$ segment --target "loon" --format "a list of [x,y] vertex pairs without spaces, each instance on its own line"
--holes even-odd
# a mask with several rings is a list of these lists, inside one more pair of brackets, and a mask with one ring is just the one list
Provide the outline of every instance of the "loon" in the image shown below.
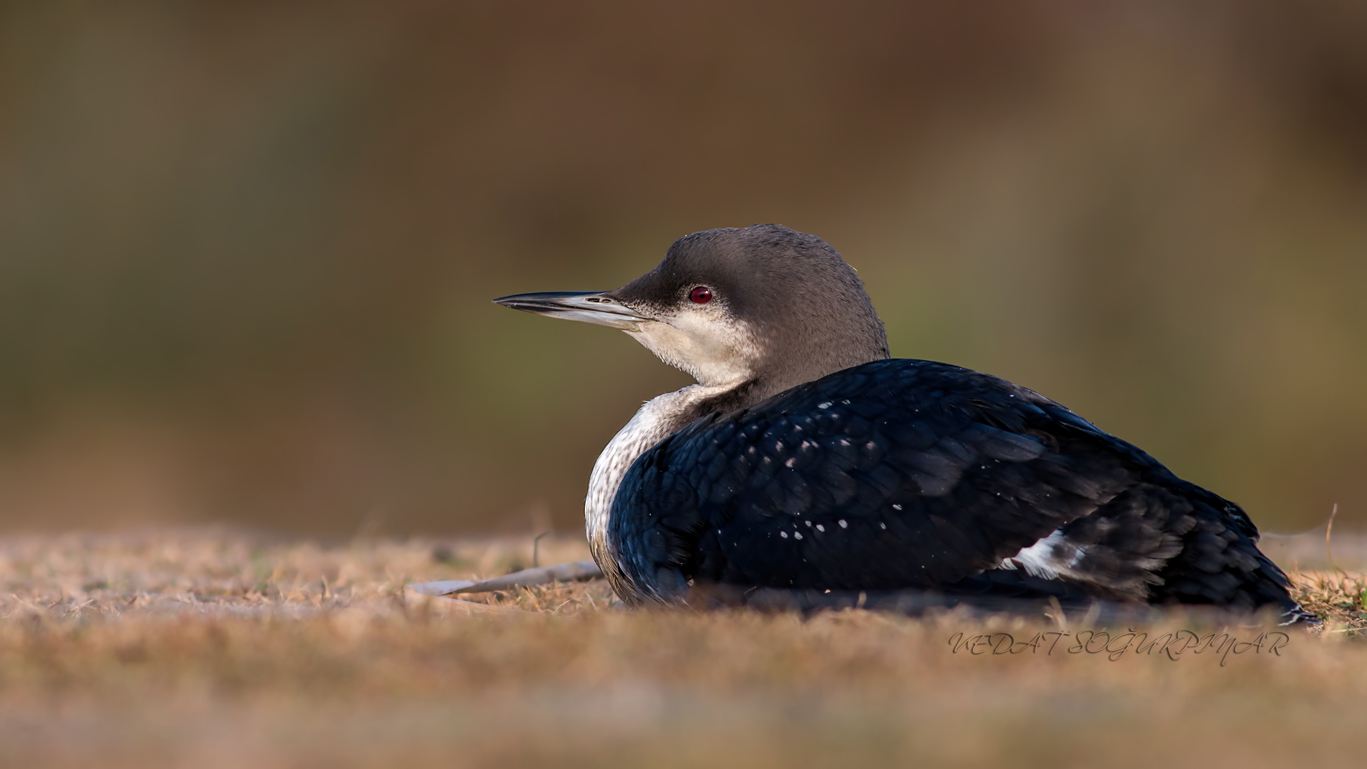
[[1180,478],[1140,449],[1099,429],[1052,400],[996,377],[944,363],[890,357],[883,325],[853,268],[823,239],[773,224],[701,231],[676,240],[657,267],[614,291],[521,293],[493,300],[508,308],[620,329],[697,383],[648,401],[608,444],[592,471],[585,506],[587,539],[594,559],[624,603],[701,605],[779,591],[818,599],[918,593],[980,603],[999,598],[1058,600],[1063,606],[1197,604],[1239,611],[1274,610],[1284,622],[1316,622],[1290,597],[1288,577],[1257,548],[1258,529],[1239,506]]

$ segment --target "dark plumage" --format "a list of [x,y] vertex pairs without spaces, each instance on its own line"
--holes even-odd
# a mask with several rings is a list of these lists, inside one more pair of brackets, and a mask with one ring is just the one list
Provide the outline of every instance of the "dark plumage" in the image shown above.
[[969,579],[989,571],[1023,597],[1055,594],[1053,589],[1029,590],[1024,568],[1000,569],[1002,562],[1058,530],[1068,563],[1083,548],[1067,577],[1091,596],[1115,600],[1210,604],[1251,610],[1269,603],[1291,610],[1285,575],[1255,548],[1256,528],[1238,506],[1174,476],[1153,458],[1029,390],[965,369],[925,361],[892,360],[867,363],[790,390],[752,407],[704,416],[640,456],[626,475],[614,500],[610,526],[628,576],[641,592],[663,600],[676,600],[689,582],[807,590],[880,591],[913,588],[977,590],[982,581]]
[[508,306],[622,327],[666,360],[691,372],[701,384],[648,403],[599,458],[586,508],[591,546],[617,591],[629,602],[731,602],[788,591],[799,606],[840,605],[914,595],[920,605],[1055,599],[1073,607],[1097,600],[1127,604],[1201,604],[1249,611],[1271,606],[1289,620],[1310,619],[1289,596],[1287,577],[1256,548],[1257,530],[1240,507],[1177,477],[1143,451],[1100,430],[1055,402],[995,377],[936,362],[888,359],[882,327],[854,272],[820,239],[771,225],[694,234],[677,242],[658,268],[615,292],[521,295],[498,300]]

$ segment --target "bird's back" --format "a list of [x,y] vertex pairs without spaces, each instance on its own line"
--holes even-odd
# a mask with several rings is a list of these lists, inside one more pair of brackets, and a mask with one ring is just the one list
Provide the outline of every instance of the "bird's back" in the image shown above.
[[1257,530],[1240,508],[1171,474],[1156,460],[1034,392],[977,372],[929,361],[881,360],[840,371],[747,408],[704,416],[645,452],[626,473],[613,502],[608,529],[614,552],[638,599],[679,600],[693,587],[711,585],[808,591],[969,590],[977,591],[1062,590],[1106,600],[1201,603],[1250,609],[1270,604],[1291,612],[1286,577],[1256,549]]

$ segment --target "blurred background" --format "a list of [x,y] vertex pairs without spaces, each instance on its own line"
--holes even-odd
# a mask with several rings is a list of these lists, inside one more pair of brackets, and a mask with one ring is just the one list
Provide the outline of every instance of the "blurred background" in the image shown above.
[[676,237],[700,229],[774,221],[826,238],[858,269],[885,321],[894,354],[977,367],[1045,393],[1246,508],[1263,529],[1288,532],[1322,524],[1337,502],[1341,527],[1367,524],[1367,4],[1358,2],[1042,3],[609,2],[564,6],[527,2],[48,2],[0,8],[0,532],[226,522],[325,536],[579,529],[587,476],[598,451],[646,398],[689,382],[619,332],[506,311],[488,300],[515,291],[612,288],[653,267]]

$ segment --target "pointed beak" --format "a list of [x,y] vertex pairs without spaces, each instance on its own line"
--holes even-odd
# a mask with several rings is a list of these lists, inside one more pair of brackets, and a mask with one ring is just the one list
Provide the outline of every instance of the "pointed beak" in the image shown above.
[[497,304],[514,309],[557,318],[587,322],[628,331],[638,330],[641,323],[653,320],[628,308],[604,292],[540,292],[511,295],[492,300]]

